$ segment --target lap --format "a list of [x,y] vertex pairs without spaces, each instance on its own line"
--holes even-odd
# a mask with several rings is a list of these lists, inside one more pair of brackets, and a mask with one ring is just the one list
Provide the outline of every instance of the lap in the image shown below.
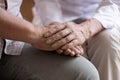
[[[105,56],[108,57],[105,55],[113,55],[114,52],[116,56],[116,50],[117,51],[119,51],[120,49],[120,28],[118,27],[113,27],[115,28],[105,30],[96,35],[87,41],[88,46],[87,51],[89,53],[87,53],[90,59],[94,56],[92,55],[97,55],[100,59],[100,54],[101,56]],[[120,53],[117,54],[118,56],[119,54]]]
[[0,77],[11,80],[44,80],[75,80],[79,80],[76,78],[80,78],[81,75],[83,78],[83,80],[85,80],[86,75],[90,75],[93,72],[97,73],[96,69],[95,68],[88,60],[81,56],[82,57],[73,57],[61,55],[58,55],[54,52],[48,52],[42,51],[35,49],[28,45],[25,45],[21,55],[19,56],[9,56],[7,55],[3,56],[3,58],[0,63]]

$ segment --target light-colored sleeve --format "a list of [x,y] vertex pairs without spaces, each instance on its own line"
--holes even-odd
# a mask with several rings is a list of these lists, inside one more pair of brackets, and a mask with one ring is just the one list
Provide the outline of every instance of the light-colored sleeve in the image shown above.
[[36,12],[37,13],[33,16],[37,18],[35,19],[34,22],[38,20],[37,19],[39,20],[40,18],[40,20],[43,25],[47,25],[53,22],[61,22],[62,20],[62,13],[61,8],[59,2],[59,0],[34,0],[35,4],[34,8]]
[[104,28],[112,28],[117,26],[118,27],[119,26],[120,28],[120,8],[114,3],[110,0],[102,0],[102,1],[94,16],[92,17],[95,18],[100,21]]

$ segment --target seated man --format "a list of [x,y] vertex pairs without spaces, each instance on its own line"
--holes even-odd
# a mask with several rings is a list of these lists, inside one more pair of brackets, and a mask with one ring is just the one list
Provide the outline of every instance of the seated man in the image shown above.
[[[46,42],[47,39],[43,37],[45,33],[46,33],[50,30],[55,30],[50,27],[41,27],[43,26],[38,27],[29,22],[25,20],[20,18],[21,17],[20,10],[20,6],[22,2],[22,0],[0,0],[0,42],[0,49],[2,53],[2,58],[0,61],[0,79],[3,80],[99,80],[99,76],[97,71],[93,64],[88,61],[88,60],[81,56],[76,58],[74,57],[61,56],[56,54],[53,54],[53,52],[47,52],[39,51],[41,50],[52,51],[56,50],[59,47],[53,48],[52,48],[50,44],[49,46]],[[22,43],[25,42],[30,44],[34,47],[40,49],[40,50],[39,50],[33,48],[32,49],[30,45],[25,45],[24,47],[24,43]],[[9,56],[12,55],[16,55],[20,54],[21,52],[21,56]],[[3,10],[6,9],[7,11]],[[21,42],[18,41],[23,41]]]
[[[13,57],[7,56],[5,55],[1,61],[5,62],[6,63],[1,63],[1,72],[3,73],[2,78],[17,79],[25,80],[27,79],[40,80],[38,79],[47,80],[82,80],[99,80],[99,77],[97,72],[95,68],[90,62],[90,61],[95,65],[99,72],[101,80],[120,80],[119,76],[120,72],[119,65],[120,60],[119,53],[119,22],[120,18],[119,14],[118,6],[114,4],[109,0],[103,0],[102,2],[97,0],[90,1],[86,0],[73,0],[75,1],[65,0],[54,0],[51,3],[51,0],[35,0],[37,13],[42,22],[44,22],[43,26],[45,26],[51,23],[48,27],[44,28],[45,27],[38,27],[34,29],[33,25],[26,21],[16,19],[14,16],[8,14],[3,10],[1,8],[1,26],[5,26],[0,29],[1,31],[0,36],[4,39],[6,38],[16,40],[20,40],[31,44],[35,47],[42,50],[55,50],[60,54],[64,53],[66,55],[77,56],[81,56],[76,58],[73,57],[61,56],[54,54],[50,55],[49,52],[45,54],[41,54],[42,53],[46,53],[41,51],[36,52],[37,50],[32,49],[28,46],[26,45],[22,51],[23,55],[20,56],[16,58],[17,57]],[[53,6],[57,6],[60,10],[60,14],[62,14],[62,20],[58,21],[53,17],[49,17],[49,12],[45,12],[46,10],[50,10],[54,7],[49,6],[54,3],[54,1],[60,3],[56,5]],[[85,44],[85,51],[88,57],[89,61],[80,55],[84,54],[83,53],[82,48],[84,42]],[[8,48],[10,48],[10,47],[6,45],[5,51],[12,54],[13,52],[6,51],[8,50],[15,51]],[[12,66],[17,67],[20,69],[16,70],[15,69],[17,68],[15,68],[10,72]],[[76,23],[68,23],[70,22],[65,23],[63,23],[67,21],[73,21]],[[48,7],[42,7],[45,6],[45,5],[47,1]],[[52,23],[53,22],[63,22],[61,23]],[[35,32],[35,34],[31,34],[30,32]],[[19,36],[16,36],[14,33],[18,34]],[[10,6],[8,6],[8,9],[11,9]],[[16,2],[16,5],[18,2],[16,0],[14,3]],[[8,35],[8,33],[9,32],[12,34]],[[83,3],[87,3],[84,6]],[[98,9],[97,13],[96,11],[97,7]],[[91,3],[95,3],[93,4],[91,6]],[[3,28],[8,28],[9,30]],[[77,46],[82,46],[80,47],[75,47]],[[27,53],[30,51],[32,53]],[[7,26],[9,25],[10,29]],[[23,34],[26,36],[20,36],[23,35]],[[44,14],[48,13],[48,15]],[[1,30],[2,28],[4,32]],[[35,54],[35,53],[39,53],[39,54]],[[113,72],[113,68],[115,69]],[[25,74],[21,74],[21,72],[23,73]],[[57,12],[55,15],[58,14]],[[47,9],[42,9],[45,8]],[[87,9],[82,9],[85,8]],[[114,11],[115,13],[112,12]],[[84,23],[79,23],[82,22]],[[30,28],[27,27],[29,26]],[[22,31],[25,30],[27,31]],[[20,77],[23,76],[25,77]]]
[[[116,4],[111,1],[113,0],[51,0],[35,0],[36,5],[35,8],[36,14],[34,20],[34,22],[38,21],[37,22],[36,24],[40,25],[41,24],[46,25],[51,24],[51,28],[52,26],[54,30],[51,30],[47,32],[45,36],[49,40],[45,41],[54,48],[60,47],[62,48],[56,51],[60,54],[70,55],[73,56],[77,55],[78,56],[83,54],[83,52],[82,47],[77,48],[76,45],[78,45],[83,46],[85,54],[87,54],[88,59],[94,64],[98,71],[100,76],[100,80],[120,80],[120,55],[120,9]],[[51,22],[61,22],[59,23],[53,23],[52,25]],[[54,27],[59,26],[59,29]]]

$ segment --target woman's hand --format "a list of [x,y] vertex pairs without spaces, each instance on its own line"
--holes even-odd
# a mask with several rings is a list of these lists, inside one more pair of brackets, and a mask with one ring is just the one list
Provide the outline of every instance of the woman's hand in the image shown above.
[[51,30],[46,33],[45,36],[47,39],[46,43],[50,45],[54,48],[56,49],[56,50],[59,54],[64,53],[65,55],[78,56],[83,54],[83,47],[82,49],[81,44],[83,44],[85,40],[84,36],[83,36],[82,32],[79,32],[79,31],[76,24],[70,23],[66,23],[62,24],[58,23],[54,23],[48,26],[51,27]]
[[[69,54],[73,56],[76,55],[75,52],[78,52],[77,55],[80,54],[80,55],[83,54],[83,50],[82,47],[81,47],[86,40],[92,37],[101,31],[104,30],[104,29],[100,22],[97,20],[93,18],[91,19],[90,19],[82,23],[78,24],[73,23],[69,22],[63,23],[54,23],[50,25],[48,25],[52,28],[44,35],[45,39],[46,37],[47,39],[46,43],[52,46],[53,49],[54,47],[57,51],[58,52],[60,53],[65,52],[63,53],[67,55]],[[74,53],[73,51],[74,49]]]

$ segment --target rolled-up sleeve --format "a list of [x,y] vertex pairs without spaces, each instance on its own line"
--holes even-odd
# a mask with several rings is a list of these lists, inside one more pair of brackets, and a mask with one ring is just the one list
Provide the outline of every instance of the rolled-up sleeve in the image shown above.
[[104,28],[109,29],[107,28],[112,28],[116,26],[118,27],[119,26],[120,28],[120,8],[114,3],[110,0],[103,0],[99,6],[99,7],[96,12],[94,16],[92,17],[98,20],[99,22],[100,20],[100,22],[103,26]]

